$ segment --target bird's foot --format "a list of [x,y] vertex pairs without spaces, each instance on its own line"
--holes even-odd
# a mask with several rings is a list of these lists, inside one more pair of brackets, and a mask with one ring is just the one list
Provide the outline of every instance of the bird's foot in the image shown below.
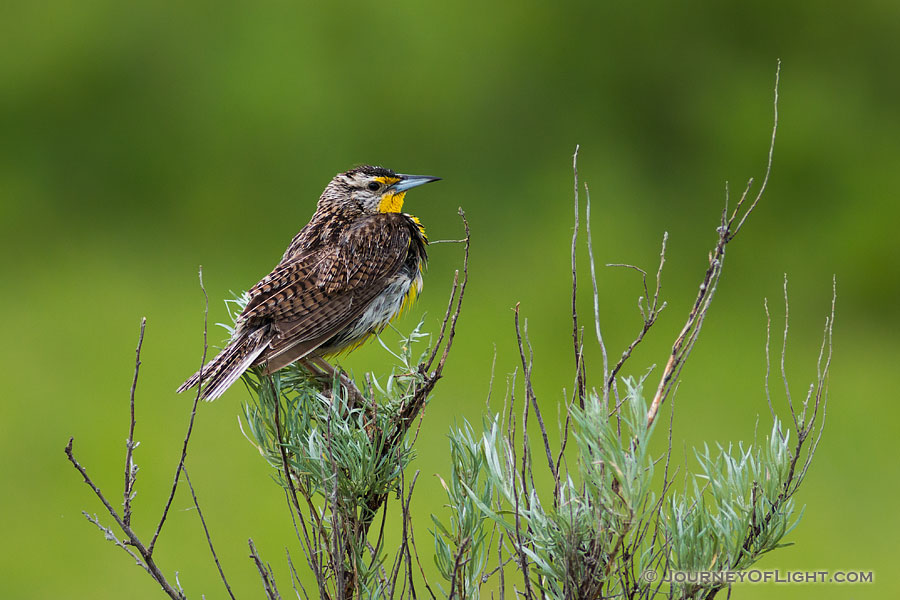
[[342,370],[331,365],[322,358],[316,357],[312,358],[301,359],[301,363],[321,384],[322,393],[331,398],[335,379],[338,379],[347,396],[347,404],[350,409],[362,407],[367,404],[366,399],[349,376]]

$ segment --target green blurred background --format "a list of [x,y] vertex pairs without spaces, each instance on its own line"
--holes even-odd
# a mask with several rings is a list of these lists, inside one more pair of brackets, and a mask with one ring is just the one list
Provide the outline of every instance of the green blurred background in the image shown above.
[[[496,348],[495,401],[516,364],[511,308],[520,301],[536,354],[536,391],[550,415],[571,383],[569,258],[573,149],[581,143],[580,176],[591,185],[597,262],[629,262],[654,270],[663,230],[670,233],[663,294],[670,305],[629,367],[632,375],[663,361],[695,295],[729,181],[733,194],[764,169],[772,118],[772,91],[777,58],[783,59],[779,131],[769,192],[730,250],[718,295],[678,391],[674,441],[678,461],[694,444],[751,440],[755,426],[769,427],[764,391],[765,297],[780,328],[783,273],[790,276],[792,331],[787,361],[796,395],[811,381],[835,274],[839,293],[827,431],[798,502],[808,507],[789,547],[767,556],[760,566],[785,570],[875,570],[876,585],[743,585],[734,590],[739,598],[857,598],[897,596],[898,472],[896,457],[900,246],[897,239],[900,150],[900,5],[895,2],[722,2],[390,3],[11,1],[0,7],[0,250],[3,256],[4,400],[0,406],[3,534],[0,593],[3,598],[160,598],[157,585],[81,516],[82,508],[102,515],[102,508],[65,459],[62,447],[74,435],[76,454],[115,503],[120,503],[129,391],[140,316],[148,319],[138,397],[136,525],[149,537],[173,476],[191,400],[173,391],[199,364],[204,304],[195,273],[202,263],[212,323],[227,319],[222,298],[252,285],[274,265],[333,174],[365,161],[445,179],[409,195],[406,209],[420,216],[433,240],[461,237],[457,206],[464,206],[472,226],[471,282],[453,354],[424,421],[415,512],[418,549],[431,569],[428,513],[442,511],[438,473],[448,473],[445,431],[462,417],[477,421],[484,407]],[[238,430],[237,417],[247,394],[239,386],[213,405],[201,405],[188,464],[225,570],[239,597],[260,597],[259,579],[246,554],[251,535],[290,596],[284,546],[301,562],[284,503],[267,467]],[[157,551],[160,565],[194,598],[224,596],[188,494],[179,493]],[[623,348],[639,329],[637,274],[600,267],[601,314],[609,347]],[[433,245],[424,295],[399,328],[408,329],[426,312],[426,328],[436,329],[462,248]],[[347,368],[385,371],[391,363],[375,343],[344,361]],[[218,344],[225,333],[212,325],[209,340]]]

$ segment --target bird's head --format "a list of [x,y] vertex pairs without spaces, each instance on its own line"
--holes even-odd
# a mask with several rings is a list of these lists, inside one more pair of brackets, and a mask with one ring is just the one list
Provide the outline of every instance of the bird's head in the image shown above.
[[333,207],[352,207],[361,211],[365,214],[398,213],[402,211],[405,194],[409,189],[438,180],[438,177],[400,174],[383,167],[363,165],[337,175],[326,188],[319,201],[319,208]]

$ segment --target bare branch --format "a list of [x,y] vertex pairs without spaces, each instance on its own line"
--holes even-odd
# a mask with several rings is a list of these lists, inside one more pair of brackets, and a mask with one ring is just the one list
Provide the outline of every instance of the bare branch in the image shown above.
[[[459,572],[468,561],[468,559],[463,560],[463,556],[471,542],[471,538],[467,537],[460,542],[460,544],[454,559],[454,564],[450,584],[450,593],[447,600],[453,600],[457,595],[457,578]],[[461,597],[465,597],[464,593],[459,596]]]
[[[182,446],[181,456],[174,476],[171,490],[162,514],[151,541],[147,550],[152,554],[156,543],[163,527],[175,495],[186,458],[188,445],[192,432],[198,405],[201,395],[201,387],[199,384],[193,402],[188,427]],[[203,375],[203,366],[205,365],[208,346],[207,340],[209,300],[202,278],[202,266],[198,272],[199,284],[204,296],[205,305],[204,310],[204,346],[202,354],[201,365],[198,375],[198,381],[202,381]]]
[[[443,340],[447,326],[448,320],[450,320],[450,334],[435,373],[439,377],[450,349],[455,331],[456,322],[460,313],[463,298],[468,278],[468,265],[470,241],[469,225],[463,210],[459,208],[458,213],[463,222],[466,235],[464,249],[463,283],[458,285],[459,272],[455,273],[449,302],[440,330],[438,339],[429,358],[421,367],[424,372],[430,369],[437,354],[440,344]],[[459,294],[456,300],[456,309],[453,311],[454,298],[459,288]]]
[[764,381],[764,386],[767,402],[770,409],[770,413],[773,419],[776,418],[775,410],[772,402],[769,383],[771,367],[770,354],[771,328],[771,319],[767,299],[764,298],[764,306],[766,317],[766,332],[765,355],[766,369]]
[[[754,484],[751,508],[749,512],[751,518],[746,535],[741,546],[742,554],[749,554],[769,524],[784,508],[785,504],[796,492],[804,479],[820,440],[825,425],[827,404],[827,386],[832,350],[832,338],[836,299],[836,283],[833,279],[833,292],[830,315],[826,319],[823,334],[823,340],[817,363],[817,378],[813,386],[813,391],[804,403],[803,413],[797,415],[795,408],[790,404],[790,409],[794,423],[796,437],[787,474],[782,485],[781,490],[762,517],[757,514],[756,505],[758,488]],[[708,600],[714,598],[723,587],[712,587],[705,597]],[[806,407],[809,400],[814,398],[813,414],[806,420]],[[806,445],[809,435],[818,426],[818,431],[811,445]],[[797,468],[805,448],[806,457],[801,466]],[[787,297],[785,319],[787,322]],[[818,417],[821,408],[821,418]]]
[[443,341],[446,330],[447,324],[452,314],[453,305],[456,298],[456,294],[459,284],[459,271],[455,270],[454,276],[451,288],[451,293],[449,297],[448,304],[439,332],[438,338],[427,361],[423,364],[426,371],[430,369]]
[[[309,600],[309,596],[299,576],[293,563],[289,552],[286,547],[286,557],[291,575],[292,586],[295,592],[295,594],[299,599],[301,591],[305,600]],[[297,588],[299,584],[299,592]]]
[[[414,533],[414,528],[410,527],[409,530],[410,541],[413,549],[413,553],[425,586],[432,600],[436,600],[436,596],[429,584],[417,550]],[[412,496],[407,496],[407,507],[409,506],[410,498]],[[408,576],[412,581],[411,567]],[[409,492],[412,493],[412,487]]]
[[[599,296],[594,255],[593,253],[591,223],[591,198],[588,185],[585,182],[586,208],[586,232],[592,285],[595,334],[599,344],[601,351],[603,370],[603,381],[606,382],[610,380],[609,368],[607,350],[601,333],[599,305]],[[609,385],[603,385],[603,401],[605,406],[608,406],[609,396]],[[613,375],[613,387],[618,402],[618,394]],[[584,370],[582,365],[581,372]]]
[[141,318],[139,341],[136,350],[135,369],[130,394],[130,422],[129,433],[126,443],[126,452],[123,499],[123,522],[130,525],[131,519],[131,500],[133,496],[133,489],[138,468],[133,464],[133,451],[136,446],[134,442],[135,418],[135,396],[139,372],[141,363],[140,356],[145,331],[146,317]]
[[460,206],[458,213],[463,222],[466,235],[465,240],[464,253],[463,280],[459,289],[459,295],[457,299],[457,304],[450,323],[450,328],[448,338],[440,360],[433,376],[440,377],[445,363],[450,351],[455,334],[456,324],[459,317],[464,296],[468,280],[468,268],[470,244],[470,234],[469,225],[464,212]]
[[783,339],[781,358],[781,371],[786,397],[794,423],[796,429],[801,429],[800,423],[793,405],[792,396],[785,366],[789,325],[789,313],[788,282],[787,275],[785,272],[783,287],[784,292],[785,312]]
[[[644,292],[644,296],[638,299],[638,305],[643,322],[641,331],[625,350],[605,381],[606,388],[612,387],[615,391],[616,387],[615,378],[625,363],[631,356],[634,350],[641,342],[657,320],[659,315],[666,307],[666,303],[659,304],[659,300],[661,288],[661,276],[665,260],[665,256],[668,233],[664,232],[661,245],[660,260],[656,275],[656,286],[652,302],[646,280],[647,272],[633,265],[625,264],[607,264],[607,266],[630,268],[641,273]],[[619,403],[618,393],[615,393],[618,407]]]
[[[411,528],[411,516],[409,507],[413,490],[419,475],[419,471],[416,471],[410,484],[408,492],[405,497],[401,494],[400,496],[402,525],[400,549],[394,561],[389,580],[389,590],[388,597],[393,598],[400,572],[401,566],[405,561],[407,568],[407,577],[409,585],[412,585],[411,556],[409,550],[409,536]],[[400,489],[403,490],[405,475],[401,472],[401,484]]]
[[[768,155],[767,165],[764,178],[756,197],[751,205],[738,223],[731,235],[733,237],[739,232],[747,218],[756,206],[765,191],[770,176],[774,151],[776,135],[778,124],[778,97],[780,78],[781,60],[778,58],[775,79],[773,109],[774,115],[772,132]],[[741,202],[744,201],[742,196]]]
[[469,225],[463,210],[460,207],[458,213],[463,221],[466,237],[464,252],[463,279],[458,288],[458,294],[456,298],[455,309],[453,295],[457,290],[456,280],[458,272],[455,276],[449,304],[442,325],[438,341],[442,340],[449,321],[449,329],[443,351],[434,370],[429,374],[428,372],[439,349],[439,344],[435,345],[428,360],[420,364],[418,368],[420,373],[425,377],[424,382],[418,385],[411,398],[403,403],[400,412],[400,424],[387,444],[391,448],[404,434],[423,406],[428,396],[442,375],[443,369],[455,337],[456,326],[461,310],[463,300],[468,281],[468,267],[470,243],[470,234]]
[[214,546],[204,517],[186,467],[184,467],[184,474],[190,490],[192,498],[203,528],[208,544],[221,578],[229,596],[232,600],[236,600],[229,585],[214,548]]
[[142,568],[152,575],[154,575],[149,568],[128,546],[126,542],[119,540],[113,531],[100,523],[97,515],[91,515],[85,511],[81,511],[85,518],[103,532],[106,539],[110,541],[123,550],[133,558],[138,566]]
[[[167,580],[153,560],[152,555],[133,531],[130,526],[126,524],[88,475],[85,469],[75,458],[73,452],[73,439],[71,436],[65,449],[65,453],[68,459],[82,476],[84,481],[92,490],[108,511],[124,534],[128,537],[128,543],[136,548],[144,563],[139,565],[147,570],[150,574],[161,586],[166,593],[174,600],[185,600],[184,595],[173,587]],[[108,536],[110,532],[106,527],[99,526]],[[98,523],[88,517],[88,520],[98,525]],[[122,546],[125,542],[116,544]],[[133,557],[134,553],[128,552]]]
[[[516,333],[520,357],[523,367],[523,373],[525,381],[526,398],[525,403],[525,419],[527,419],[527,408],[529,401],[533,408],[541,431],[543,443],[550,471],[558,485],[559,476],[553,458],[553,454],[550,447],[548,436],[544,422],[532,385],[531,379],[533,354],[530,343],[527,339],[527,319],[525,325],[525,337],[529,347],[529,358],[526,359],[521,330],[519,324],[519,305],[517,304],[514,312]],[[523,421],[523,435],[527,435],[526,426]]]
[[[296,488],[291,474],[289,460],[285,446],[282,439],[283,429],[280,418],[280,401],[278,393],[271,378],[265,378],[268,384],[274,400],[274,412],[277,441],[281,459],[282,472],[285,478],[290,501],[300,523],[303,534],[303,540],[306,550],[305,554],[315,575],[321,598],[326,598],[325,583],[319,563],[318,553],[311,542],[306,524],[300,506]],[[314,515],[314,509],[310,503],[310,515]]]
[[753,211],[761,198],[770,175],[778,122],[777,117],[778,88],[780,69],[779,60],[776,76],[774,102],[774,120],[767,165],[763,183],[757,195],[750,205],[744,211],[743,206],[748,196],[752,182],[752,178],[730,216],[723,210],[716,246],[710,254],[709,266],[700,285],[697,297],[692,307],[684,326],[673,344],[671,354],[663,371],[657,390],[647,414],[647,424],[652,424],[661,405],[670,392],[698,336],[714,295],[723,264],[727,244],[734,239],[746,220]]
[[572,290],[571,305],[573,325],[573,339],[576,373],[576,395],[579,405],[583,410],[585,399],[585,381],[584,374],[581,368],[581,349],[579,343],[579,331],[577,307],[576,303],[577,297],[577,268],[576,254],[579,225],[579,187],[577,161],[579,147],[577,144],[573,157],[574,193],[574,224],[571,249]]
[[268,600],[281,600],[281,597],[277,589],[271,569],[266,565],[264,565],[259,555],[251,537],[248,541],[251,552],[249,556],[254,562],[259,572],[263,585]]

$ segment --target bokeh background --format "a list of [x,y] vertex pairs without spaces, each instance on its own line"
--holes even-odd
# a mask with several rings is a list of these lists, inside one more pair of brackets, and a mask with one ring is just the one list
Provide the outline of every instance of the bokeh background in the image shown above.
[[[514,2],[392,3],[12,1],[0,7],[0,225],[3,400],[0,404],[2,598],[160,598],[158,587],[80,515],[83,508],[110,521],[62,454],[70,435],[77,455],[114,502],[120,503],[128,400],[140,317],[148,318],[138,396],[136,524],[143,536],[152,532],[174,472],[191,400],[173,390],[200,362],[204,305],[196,273],[202,263],[212,324],[227,319],[223,298],[252,285],[274,265],[333,174],[366,161],[445,179],[408,195],[407,209],[421,217],[433,240],[461,237],[457,206],[464,206],[472,226],[471,282],[454,351],[425,419],[419,445],[416,533],[424,564],[431,570],[428,513],[442,511],[438,473],[448,472],[445,432],[463,417],[478,422],[486,401],[495,353],[494,400],[501,403],[508,375],[517,367],[511,307],[520,302],[536,352],[536,391],[550,416],[572,380],[569,251],[572,222],[572,153],[580,143],[580,176],[591,185],[597,262],[628,262],[654,270],[663,231],[670,232],[662,295],[670,304],[628,370],[637,375],[663,360],[695,294],[729,181],[733,198],[750,176],[762,177],[772,122],[772,92],[777,58],[783,61],[778,139],[769,191],[729,252],[718,295],[678,392],[674,436],[678,461],[696,444],[747,441],[770,423],[763,389],[766,297],[781,328],[783,274],[790,278],[792,326],[787,363],[796,395],[812,380],[834,274],[839,292],[827,431],[798,502],[807,508],[790,546],[766,557],[760,566],[785,570],[874,570],[875,585],[746,585],[734,589],[738,598],[880,598],[897,596],[897,389],[900,259],[897,231],[900,152],[900,4],[888,2]],[[224,567],[240,598],[262,594],[245,542],[252,536],[290,595],[284,547],[299,555],[281,495],[262,460],[237,429],[244,390],[238,386],[217,402],[200,408],[188,464]],[[180,492],[158,547],[159,564],[195,598],[224,596],[188,494]],[[609,348],[623,348],[639,329],[637,274],[600,266],[600,308]],[[462,247],[433,245],[424,295],[399,328],[409,329],[426,313],[426,328],[436,329]],[[386,371],[391,363],[385,352],[372,343],[344,362],[348,369]],[[211,325],[211,344],[226,335]]]

